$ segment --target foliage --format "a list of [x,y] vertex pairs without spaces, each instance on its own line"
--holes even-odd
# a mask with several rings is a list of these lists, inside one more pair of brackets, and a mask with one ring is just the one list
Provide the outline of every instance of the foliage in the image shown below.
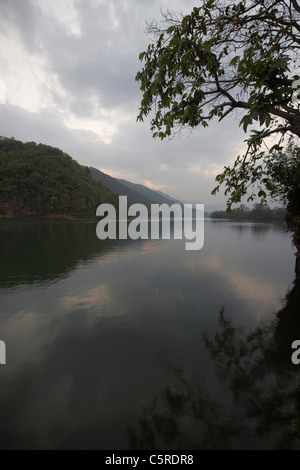
[[105,202],[118,205],[118,196],[111,192],[104,186],[92,179],[87,169],[83,169],[76,161],[59,149],[33,142],[23,143],[19,141],[1,137],[0,142],[0,214],[14,216],[34,216],[65,215],[77,217],[95,217],[97,205]]
[[[279,146],[275,146],[271,151],[260,151],[256,155],[252,154],[252,161],[241,163],[241,159],[238,157],[233,168],[227,167],[224,168],[223,174],[217,176],[217,181],[226,185],[225,195],[231,194],[227,205],[230,210],[233,202],[237,202],[241,197],[246,195],[252,187],[252,192],[247,201],[253,201],[256,195],[261,198],[262,203],[269,194],[273,199],[278,200],[285,205],[290,201],[297,199],[300,188],[300,148],[295,145],[294,141],[291,137],[285,149]],[[232,189],[236,187],[238,180],[239,195]],[[213,192],[218,191],[219,185]]]
[[290,141],[286,151],[278,150],[273,152],[272,156],[266,156],[265,161],[265,177],[264,181],[268,190],[270,191],[271,195],[277,197],[284,203],[296,199],[300,189],[300,148],[294,145],[293,141]]
[[[148,49],[140,54],[140,60],[145,62],[143,68],[135,75],[143,94],[138,120],[142,121],[154,108],[154,116],[151,121],[151,129],[154,137],[166,138],[186,127],[195,128],[201,124],[205,128],[214,117],[220,120],[231,114],[238,116],[240,125],[246,133],[251,125],[255,125],[246,141],[248,145],[245,155],[238,156],[233,167],[226,166],[223,173],[217,177],[218,186],[213,190],[214,195],[219,189],[221,184],[225,184],[229,208],[247,194],[250,185],[260,182],[261,170],[257,165],[260,160],[264,161],[267,153],[260,151],[267,138],[274,135],[280,139],[266,152],[270,154],[281,149],[285,135],[300,136],[300,114],[298,102],[292,99],[294,81],[298,79],[300,40],[300,3],[296,0],[243,0],[239,1],[203,0],[202,4],[186,16],[177,15],[169,11],[163,14],[163,24],[152,22],[148,27],[148,33],[153,35],[155,41],[149,44]],[[249,197],[253,200],[255,196],[265,197],[264,189],[258,188],[258,192],[253,191]]]

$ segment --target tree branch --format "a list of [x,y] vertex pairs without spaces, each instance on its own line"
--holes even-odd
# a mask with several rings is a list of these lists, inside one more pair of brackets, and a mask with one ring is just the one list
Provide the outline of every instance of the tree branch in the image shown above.
[[293,6],[298,13],[300,13],[300,5],[298,5],[297,0],[291,0],[291,2],[293,5]]

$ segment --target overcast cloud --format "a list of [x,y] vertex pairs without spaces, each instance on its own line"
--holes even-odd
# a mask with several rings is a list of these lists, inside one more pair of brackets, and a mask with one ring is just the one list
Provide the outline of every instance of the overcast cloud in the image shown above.
[[234,119],[227,119],[222,124],[215,122],[207,129],[200,129],[187,137],[175,138],[168,143],[152,139],[148,123],[136,123],[141,93],[134,77],[141,66],[138,59],[139,53],[147,47],[150,38],[145,34],[146,20],[159,19],[161,9],[189,12],[197,2],[186,0],[0,0],[0,13],[2,20],[0,36],[0,79],[6,85],[6,104],[0,104],[1,135],[25,141],[35,141],[61,148],[82,164],[93,166],[113,176],[144,184],[154,189],[159,189],[180,200],[225,206],[225,197],[221,194],[214,198],[210,193],[215,185],[214,178],[222,169],[223,165],[230,163],[243,149],[245,136]]

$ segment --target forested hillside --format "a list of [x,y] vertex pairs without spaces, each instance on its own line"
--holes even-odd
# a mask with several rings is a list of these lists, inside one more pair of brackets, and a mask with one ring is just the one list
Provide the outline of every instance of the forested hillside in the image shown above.
[[60,216],[91,217],[95,216],[98,205],[104,203],[109,203],[118,206],[118,195],[114,193],[91,177],[88,169],[83,169],[80,164],[57,148],[32,142],[24,143],[16,140],[0,137],[0,215],[5,216]]

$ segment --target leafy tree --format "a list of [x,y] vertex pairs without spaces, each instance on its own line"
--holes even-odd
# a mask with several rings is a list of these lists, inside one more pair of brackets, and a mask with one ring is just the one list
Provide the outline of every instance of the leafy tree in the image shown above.
[[295,146],[292,142],[290,142],[285,152],[278,150],[266,159],[266,171],[268,175],[265,179],[267,185],[271,191],[271,193],[279,197],[283,203],[287,203],[287,212],[286,219],[289,230],[293,232],[293,241],[297,251],[296,254],[296,262],[295,269],[296,273],[300,274],[300,148]]
[[[282,154],[286,137],[300,138],[300,112],[297,97],[299,82],[298,74],[300,45],[300,2],[296,0],[234,0],[224,2],[220,0],[203,0],[200,7],[195,7],[191,13],[185,16],[169,12],[163,13],[163,23],[153,21],[148,27],[148,33],[153,36],[153,42],[149,44],[148,49],[140,54],[140,60],[144,62],[143,68],[135,75],[143,94],[138,120],[142,121],[154,108],[154,116],[151,120],[151,130],[154,137],[165,139],[178,132],[184,127],[195,128],[201,125],[206,128],[213,118],[220,120],[231,114],[240,115],[240,125],[247,134],[247,149],[244,155],[238,155],[233,166],[225,166],[222,174],[217,176],[217,185],[212,194],[219,191],[221,183],[225,185],[228,209],[248,194],[248,201],[256,197],[265,198],[270,190],[270,173],[275,184],[277,167],[271,165],[273,153]],[[286,180],[286,192],[289,202],[295,195],[294,181]],[[268,149],[266,138],[276,136],[276,144]],[[276,193],[274,183],[271,190],[272,196]],[[262,151],[264,143],[268,151]],[[298,244],[297,251],[300,258],[300,249]]]

